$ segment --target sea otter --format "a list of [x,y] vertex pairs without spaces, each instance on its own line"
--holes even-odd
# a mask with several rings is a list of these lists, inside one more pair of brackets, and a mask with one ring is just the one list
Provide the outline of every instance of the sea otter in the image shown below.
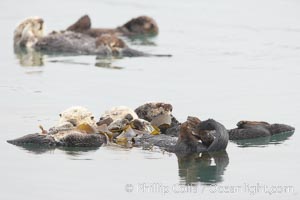
[[229,139],[232,140],[236,140],[249,139],[263,137],[271,136],[277,134],[289,132],[294,132],[295,128],[291,126],[288,125],[275,123],[276,124],[270,124],[266,122],[260,121],[239,121],[237,124],[237,128],[232,129],[228,131],[229,133]]
[[29,134],[17,139],[13,140],[8,140],[9,143],[22,146],[30,145],[35,146],[47,146],[51,147],[55,146],[76,147],[99,147],[103,144],[108,142],[107,139],[108,138],[105,132],[101,132],[96,125],[93,114],[85,108],[80,106],[76,106],[68,109],[62,112],[59,116],[59,121],[57,125],[51,128],[47,131],[40,125],[41,133]]
[[89,16],[88,15],[84,15],[73,24],[66,29],[66,30],[71,31],[82,33],[89,35],[93,37],[98,37],[104,34],[113,34],[125,36],[154,36],[158,34],[158,27],[155,21],[155,20],[150,17],[146,16],[141,16],[134,18],[127,22],[123,25],[115,28],[92,28],[91,25],[91,20]]
[[14,48],[16,53],[24,51],[33,50],[41,52],[45,54],[58,54],[85,55],[95,55],[107,57],[107,56],[120,57],[127,56],[125,57],[148,56],[171,56],[169,55],[154,55],[135,50],[128,47],[124,41],[115,35],[107,34],[103,34],[98,37],[92,37],[86,34],[76,32],[72,31],[68,31],[53,32],[45,36],[43,35],[44,21],[38,17],[27,19],[20,23],[15,30],[14,35]]
[[137,113],[138,117],[147,121],[151,122],[151,124],[152,124],[160,129],[162,133],[167,134],[172,134],[171,131],[167,131],[175,128],[177,131],[176,127],[180,124],[177,120],[172,114],[172,112],[173,108],[171,104],[167,103],[159,102],[150,102],[142,105],[135,109],[136,114]]

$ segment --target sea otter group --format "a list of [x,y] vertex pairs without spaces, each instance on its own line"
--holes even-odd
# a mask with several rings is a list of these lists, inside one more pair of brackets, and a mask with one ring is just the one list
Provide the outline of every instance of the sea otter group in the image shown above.
[[[294,128],[290,126],[282,124],[270,124],[266,122],[250,121],[239,121],[236,128],[228,130],[220,123],[212,119],[203,121],[196,117],[189,116],[185,122],[181,123],[172,115],[173,108],[171,104],[158,102],[160,103],[147,103],[133,110],[123,106],[113,108],[105,112],[97,123],[93,115],[86,108],[80,107],[73,107],[61,113],[59,123],[47,131],[40,125],[41,132],[27,135],[17,139],[7,141],[11,144],[22,145],[52,146],[82,147],[98,147],[104,144],[115,144],[128,147],[142,147],[146,149],[155,146],[159,147],[167,151],[172,152],[187,154],[225,150],[229,140],[239,140],[270,136],[281,133],[288,132],[294,132]],[[123,25],[115,28],[92,28],[89,16],[85,15],[65,30],[61,31],[54,31],[47,35],[43,36],[44,21],[40,18],[28,18],[18,25],[14,33],[14,48],[16,52],[25,51],[36,51],[46,54],[70,54],[74,55],[87,54],[106,57],[111,56],[170,56],[168,55],[154,55],[131,49],[119,36],[131,37],[134,36],[152,36],[158,34],[158,27],[156,23],[152,18],[145,16],[134,18]]]
[[43,35],[44,27],[44,19],[37,17],[27,18],[18,25],[14,32],[14,49],[16,53],[19,53],[31,51],[36,51],[45,54],[83,55],[95,55],[103,57],[123,57],[152,56],[165,56],[169,57],[171,55],[158,55],[150,54],[136,50],[130,48],[119,36],[129,37],[140,36],[148,37],[149,36],[154,36],[158,34],[158,27],[155,21],[151,18],[146,16],[142,16],[132,19],[123,25],[115,28],[92,28],[89,16],[85,15],[72,25],[65,30],[61,31],[53,31],[47,35]]
[[236,128],[228,130],[220,123],[212,119],[202,121],[198,118],[189,116],[185,122],[181,123],[172,115],[173,108],[171,104],[159,102],[151,102],[138,107],[134,110],[124,106],[115,107],[105,111],[97,122],[93,114],[83,107],[72,107],[59,114],[60,117],[57,125],[47,130],[40,126],[41,132],[27,135],[13,140],[9,140],[8,142],[16,145],[25,146],[31,145],[36,146],[51,147],[55,146],[76,147],[99,147],[104,144],[109,145],[118,145],[124,147],[141,147],[145,149],[150,149],[155,146],[169,152],[173,152],[179,154],[189,154],[205,152],[212,152],[225,150],[229,140],[240,140],[254,138],[264,137],[287,132],[294,132],[294,128],[284,124],[270,124],[266,122],[248,121],[239,121]]

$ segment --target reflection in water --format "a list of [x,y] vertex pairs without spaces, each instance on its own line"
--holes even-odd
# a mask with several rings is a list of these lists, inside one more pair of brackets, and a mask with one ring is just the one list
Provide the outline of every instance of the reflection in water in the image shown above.
[[81,147],[82,148],[76,147],[59,147],[60,150],[66,154],[73,157],[72,159],[75,160],[91,160],[89,159],[83,159],[79,157],[81,156],[88,153],[97,151],[99,148],[100,147],[95,147],[91,148],[93,147],[88,148],[88,147],[83,148]]
[[182,180],[184,180],[185,184],[192,184],[200,182],[207,184],[216,183],[223,181],[223,175],[225,170],[229,163],[229,158],[227,152],[223,151],[224,152],[218,152],[210,153],[206,152],[201,154],[197,154],[186,156],[177,155],[178,161],[179,175]]
[[[30,49],[15,47],[14,52],[16,56],[19,61],[21,66],[43,66],[44,64],[44,53]],[[101,59],[98,56],[95,65],[97,67],[109,69],[115,69],[119,70],[124,68],[123,67],[115,66],[114,67],[113,63],[115,59],[114,58],[106,59]],[[92,65],[91,63],[83,62],[77,62],[71,59],[54,59],[47,61],[53,63],[57,63],[77,65]],[[50,54],[52,55],[65,57],[68,56],[75,56],[72,54],[58,54],[60,55],[54,54]]]
[[19,146],[21,150],[22,149],[25,150],[30,153],[35,154],[41,154],[53,152],[56,149],[58,149],[65,153],[65,154],[76,157],[78,156],[82,156],[84,154],[88,152],[93,152],[99,149],[99,147],[78,147],[52,147],[50,146],[46,147],[34,145],[26,145],[22,146]]
[[126,40],[129,40],[131,44],[136,45],[151,46],[156,46],[156,43],[154,42],[146,36],[133,36],[131,37],[130,37]]
[[47,147],[34,145],[26,145],[22,146],[18,146],[20,149],[25,150],[29,153],[36,154],[42,154],[52,152],[54,151],[56,147],[50,147],[52,146]]
[[122,67],[112,65],[113,63],[113,59],[97,59],[97,61],[95,65],[97,67],[109,69],[115,69],[119,70],[124,68]]
[[44,65],[43,58],[43,54],[32,49],[29,49],[16,47],[14,48],[14,52],[18,59],[21,66],[42,66]]
[[294,131],[290,131],[292,132],[287,132],[273,135],[268,137],[264,137],[252,139],[236,140],[231,142],[237,143],[236,144],[240,147],[264,147],[268,145],[269,144],[280,144],[284,142],[284,141],[289,139],[289,137],[293,135]]
[[62,60],[50,60],[47,62],[56,63],[70,64],[75,65],[91,65],[89,63],[83,62],[77,62],[73,60],[69,59],[66,59]]

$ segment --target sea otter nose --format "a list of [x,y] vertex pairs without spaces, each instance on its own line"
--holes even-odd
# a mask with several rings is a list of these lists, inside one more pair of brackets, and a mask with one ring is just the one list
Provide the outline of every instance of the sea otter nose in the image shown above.
[[43,28],[43,26],[44,20],[40,18],[38,19],[37,20],[38,25],[39,23],[39,28],[37,29],[42,30]]
[[148,23],[144,24],[145,31],[146,30],[147,30],[151,28],[152,28],[152,24],[151,23]]
[[44,20],[40,18],[36,20],[38,21],[37,22],[42,25],[43,25],[44,21]]

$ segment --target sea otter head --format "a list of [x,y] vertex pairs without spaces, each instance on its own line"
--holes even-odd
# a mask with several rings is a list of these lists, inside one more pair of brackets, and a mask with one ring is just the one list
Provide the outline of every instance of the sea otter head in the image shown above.
[[78,106],[74,106],[65,110],[59,114],[60,117],[59,121],[59,125],[61,124],[70,123],[74,126],[77,126],[81,124],[87,124],[91,126],[95,126],[96,124],[96,120],[95,122],[94,116],[91,112],[84,107]]
[[109,34],[105,34],[97,38],[96,43],[96,47],[103,46],[107,47],[112,53],[117,54],[123,49],[128,46],[126,44],[122,39],[121,39],[114,35]]
[[132,19],[126,23],[121,27],[125,28],[130,34],[139,34],[154,35],[158,34],[158,27],[155,21],[151,18],[147,16],[141,16]]
[[43,19],[42,19],[38,17],[33,17],[25,20],[18,25],[14,32],[14,43],[16,46],[25,47],[32,47],[37,41],[37,40],[43,36],[44,23]]
[[252,127],[256,127],[260,126],[265,127],[269,127],[270,125],[269,123],[262,121],[250,121],[242,120],[244,121],[239,121],[237,124],[237,126],[239,129]]
[[197,146],[199,145],[199,141],[198,138],[194,135],[191,127],[189,123],[190,122],[185,122],[180,125],[180,130],[179,135],[175,148],[176,152],[181,153],[187,153],[187,154],[191,153],[195,153],[197,150]]

